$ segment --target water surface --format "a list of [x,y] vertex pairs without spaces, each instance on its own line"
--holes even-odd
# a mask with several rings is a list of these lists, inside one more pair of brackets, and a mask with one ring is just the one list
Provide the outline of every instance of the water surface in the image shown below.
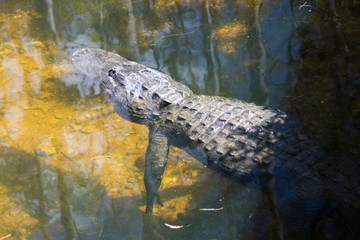
[[[359,4],[354,1],[309,1],[275,0],[271,1],[251,0],[230,1],[218,0],[133,1],[95,0],[90,1],[52,0],[2,0],[0,6],[0,238],[13,239],[278,239],[283,227],[269,195],[249,184],[236,183],[209,170],[180,150],[172,148],[160,191],[164,206],[155,208],[153,217],[145,214],[145,190],[143,182],[144,160],[148,131],[145,127],[127,122],[113,113],[112,106],[101,96],[99,85],[74,73],[69,62],[71,54],[82,47],[97,47],[116,52],[127,58],[147,65],[170,75],[175,79],[189,86],[195,93],[231,97],[290,112],[298,117],[302,122],[332,154],[342,159],[359,159],[360,145],[360,82],[359,45],[360,39]],[[338,231],[328,230],[325,225],[317,232],[326,240],[326,234],[342,239],[348,236],[341,225]]]

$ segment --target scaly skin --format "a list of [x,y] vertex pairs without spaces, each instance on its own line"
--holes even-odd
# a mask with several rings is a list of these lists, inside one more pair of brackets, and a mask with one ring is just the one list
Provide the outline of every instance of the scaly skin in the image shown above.
[[[205,164],[239,179],[267,181],[273,192],[278,205],[287,207],[283,214],[284,221],[298,221],[302,224],[310,219],[315,219],[329,205],[328,194],[340,206],[346,209],[360,209],[360,192],[358,175],[358,163],[349,161],[344,164],[328,156],[315,141],[284,113],[234,99],[193,94],[189,88],[171,79],[168,75],[134,62],[129,61],[116,54],[97,49],[85,48],[74,53],[72,60],[75,70],[102,82],[104,93],[113,104],[117,113],[125,119],[148,126],[150,130],[149,143],[146,154],[145,184],[147,192],[147,212],[151,213],[154,203],[160,203],[158,190],[168,157],[169,145],[179,146]],[[293,220],[291,209],[302,208],[302,218],[297,214]]]

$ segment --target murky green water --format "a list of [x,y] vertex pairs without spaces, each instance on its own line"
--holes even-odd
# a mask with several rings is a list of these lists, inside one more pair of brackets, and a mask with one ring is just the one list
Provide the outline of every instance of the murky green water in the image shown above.
[[[74,73],[69,62],[72,53],[81,47],[98,47],[119,53],[126,57],[167,73],[177,80],[187,85],[196,93],[231,97],[295,113],[332,154],[342,159],[346,158],[359,159],[360,147],[360,20],[360,4],[355,1],[300,1],[282,0],[272,1],[178,0],[174,1],[154,0],[106,0],[79,1],[63,0],[0,0],[0,239],[278,239],[284,230],[271,197],[250,184],[235,183],[205,168],[179,149],[171,149],[169,165],[163,179],[160,194],[165,206],[156,208],[153,217],[145,214],[145,190],[143,182],[144,161],[148,129],[125,121],[112,112],[112,107],[100,94],[99,86]],[[331,224],[331,215],[313,237],[320,239],[344,239],[351,235],[344,226]]]

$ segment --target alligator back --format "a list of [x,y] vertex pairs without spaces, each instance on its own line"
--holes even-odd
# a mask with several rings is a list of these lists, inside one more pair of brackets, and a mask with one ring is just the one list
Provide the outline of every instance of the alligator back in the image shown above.
[[281,113],[237,100],[220,97],[205,96],[194,95],[184,101],[182,105],[170,106],[162,110],[160,117],[160,126],[164,126],[172,132],[187,136],[191,144],[192,154],[203,161],[206,164],[215,164],[226,171],[231,172],[239,176],[252,172],[259,166],[263,164],[267,164],[271,162],[272,151],[269,147],[269,143],[275,140],[275,135],[273,131],[273,126],[284,121],[285,115]]
[[[198,95],[192,95],[179,104],[170,105],[162,109],[158,120],[154,120],[154,124],[161,128],[165,129],[174,136],[174,144],[180,147],[186,146],[186,150],[192,155],[206,164],[222,170],[238,178],[249,177],[263,173],[271,175],[276,177],[278,188],[283,180],[295,185],[287,189],[288,198],[292,201],[312,201],[307,205],[314,211],[323,204],[325,191],[334,198],[338,204],[348,209],[355,209],[360,210],[360,184],[358,174],[359,167],[356,162],[348,160],[343,162],[329,155],[313,137],[293,118],[282,112],[238,100],[221,97]],[[178,136],[187,136],[185,140]]]

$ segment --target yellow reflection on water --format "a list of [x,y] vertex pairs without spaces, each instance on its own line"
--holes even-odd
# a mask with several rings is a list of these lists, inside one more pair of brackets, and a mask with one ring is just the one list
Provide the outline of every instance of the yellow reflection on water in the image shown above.
[[[1,35],[0,40],[0,147],[5,146],[25,152],[55,167],[62,173],[66,174],[95,176],[99,184],[105,188],[106,194],[112,198],[131,197],[136,196],[142,200],[138,205],[139,209],[145,212],[145,190],[143,182],[144,158],[148,136],[148,131],[145,127],[125,121],[112,112],[112,106],[100,97],[92,97],[89,101],[81,100],[74,102],[68,99],[64,84],[59,80],[62,76],[74,74],[68,61],[57,59],[58,50],[53,42],[34,39],[29,34],[30,29],[29,22],[41,17],[34,12],[17,10],[14,14],[0,14],[0,21]],[[176,220],[178,212],[184,212],[186,208],[192,208],[189,204],[191,196],[185,193],[166,190],[182,186],[189,186],[194,184],[200,171],[194,164],[188,164],[190,157],[177,149],[172,149],[169,163],[163,179],[160,194],[166,193],[163,199],[164,207],[155,207],[154,214],[166,220]],[[0,222],[0,238],[12,232],[18,232],[17,238],[27,238],[33,230],[39,227],[40,220],[26,213],[26,209],[21,209],[13,199],[12,189],[0,182],[0,211],[2,216],[6,216],[6,223]]]
[[214,38],[218,40],[219,44],[218,48],[229,54],[234,53],[240,48],[240,43],[242,42],[238,40],[248,32],[247,27],[243,24],[236,20],[235,20],[226,24],[215,30],[214,34]]
[[[32,20],[40,18],[35,12],[18,10],[12,14],[4,13],[0,14],[0,58],[0,103],[1,107],[0,122],[0,140],[1,146],[10,146],[17,149],[26,151],[33,152],[36,146],[40,145],[45,136],[50,136],[55,134],[58,122],[49,112],[57,108],[60,104],[53,101],[45,101],[47,95],[51,95],[43,92],[39,95],[42,82],[48,80],[65,72],[61,67],[50,64],[49,57],[55,50],[52,46],[45,47],[45,44],[38,41],[32,41],[29,36],[29,28],[28,23]],[[39,220],[33,217],[18,205],[14,193],[12,192],[17,190],[4,186],[10,182],[0,182],[0,238],[5,237],[8,239],[25,239],[31,235],[33,230],[39,227]],[[18,177],[13,175],[14,178]]]

